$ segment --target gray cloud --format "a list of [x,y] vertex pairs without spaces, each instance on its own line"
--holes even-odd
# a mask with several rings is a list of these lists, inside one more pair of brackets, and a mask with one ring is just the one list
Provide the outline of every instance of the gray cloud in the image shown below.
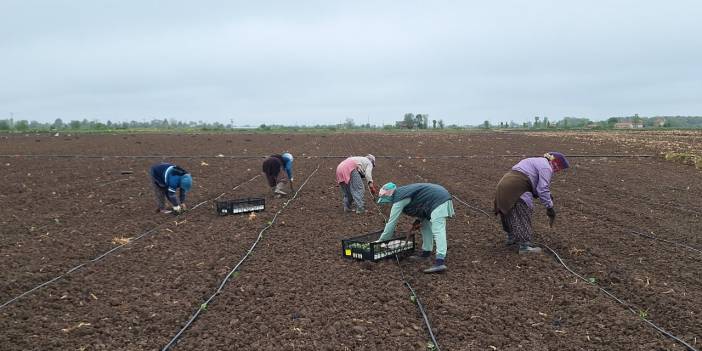
[[613,115],[702,114],[701,22],[702,4],[695,1],[594,1],[577,3],[558,1],[507,1],[491,2],[443,1],[304,2],[277,1],[259,2],[229,1],[210,2],[162,1],[24,1],[0,2],[0,118],[13,112],[17,118],[44,120],[92,118],[126,120],[157,117],[255,124],[264,123],[335,123],[349,116],[363,123],[368,118],[379,123],[400,119],[405,112],[423,112],[451,123],[476,124],[485,120],[500,121],[528,119],[535,115],[557,118],[568,115],[602,119]]

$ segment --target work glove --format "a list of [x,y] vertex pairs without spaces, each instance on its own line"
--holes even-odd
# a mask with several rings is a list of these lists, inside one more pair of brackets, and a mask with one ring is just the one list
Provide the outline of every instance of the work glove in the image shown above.
[[421,221],[418,219],[414,221],[411,228],[412,231],[416,231],[420,229],[421,227]]
[[294,179],[292,176],[289,180],[291,181],[289,182],[293,182],[294,180]]
[[180,206],[175,206],[172,208],[174,213],[176,214],[180,214],[184,209],[183,207],[179,205]]
[[552,206],[551,208],[547,208],[547,215],[549,218],[549,226],[552,227],[556,217],[556,212],[554,208]]
[[378,196],[379,191],[377,187],[373,184],[375,183],[370,182],[369,185],[370,191],[374,196]]

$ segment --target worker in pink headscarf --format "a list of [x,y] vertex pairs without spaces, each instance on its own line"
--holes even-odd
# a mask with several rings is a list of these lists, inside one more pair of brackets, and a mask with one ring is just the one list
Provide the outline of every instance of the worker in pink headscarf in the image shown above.
[[336,172],[336,180],[339,185],[342,195],[342,199],[344,212],[348,212],[352,211],[352,205],[355,204],[356,208],[356,213],[360,214],[365,212],[364,201],[364,196],[365,182],[369,185],[370,190],[372,194],[377,195],[378,191],[377,187],[373,184],[372,172],[375,165],[375,158],[371,153],[363,157],[350,157],[341,162],[337,167]]

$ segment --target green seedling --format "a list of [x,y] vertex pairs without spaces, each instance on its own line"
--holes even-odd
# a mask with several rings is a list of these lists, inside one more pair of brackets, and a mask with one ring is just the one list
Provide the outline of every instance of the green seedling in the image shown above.
[[410,301],[415,304],[417,303],[416,298],[414,295],[410,295]]
[[437,350],[436,346],[433,342],[429,341],[428,343],[427,341],[427,350],[432,351],[433,351]]
[[647,319],[648,315],[648,311],[646,310],[639,310],[638,315],[639,313],[639,317],[643,319]]
[[200,309],[203,310],[207,310],[207,305],[208,307],[207,303],[203,303],[202,305],[201,303]]
[[587,279],[587,280],[589,283],[594,285],[595,283],[596,285],[596,278],[592,277],[588,278]]

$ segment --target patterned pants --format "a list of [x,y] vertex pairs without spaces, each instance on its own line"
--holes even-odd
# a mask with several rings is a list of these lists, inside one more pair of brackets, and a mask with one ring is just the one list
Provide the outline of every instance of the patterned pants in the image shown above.
[[513,239],[519,244],[526,243],[531,243],[533,236],[533,231],[531,223],[531,218],[533,211],[523,200],[519,199],[508,215],[500,214],[503,229],[507,234],[508,238]]
[[355,203],[358,210],[364,209],[364,183],[358,171],[354,169],[351,173],[349,184],[339,183],[339,184],[343,199],[343,204],[345,209],[350,210],[353,203]]

